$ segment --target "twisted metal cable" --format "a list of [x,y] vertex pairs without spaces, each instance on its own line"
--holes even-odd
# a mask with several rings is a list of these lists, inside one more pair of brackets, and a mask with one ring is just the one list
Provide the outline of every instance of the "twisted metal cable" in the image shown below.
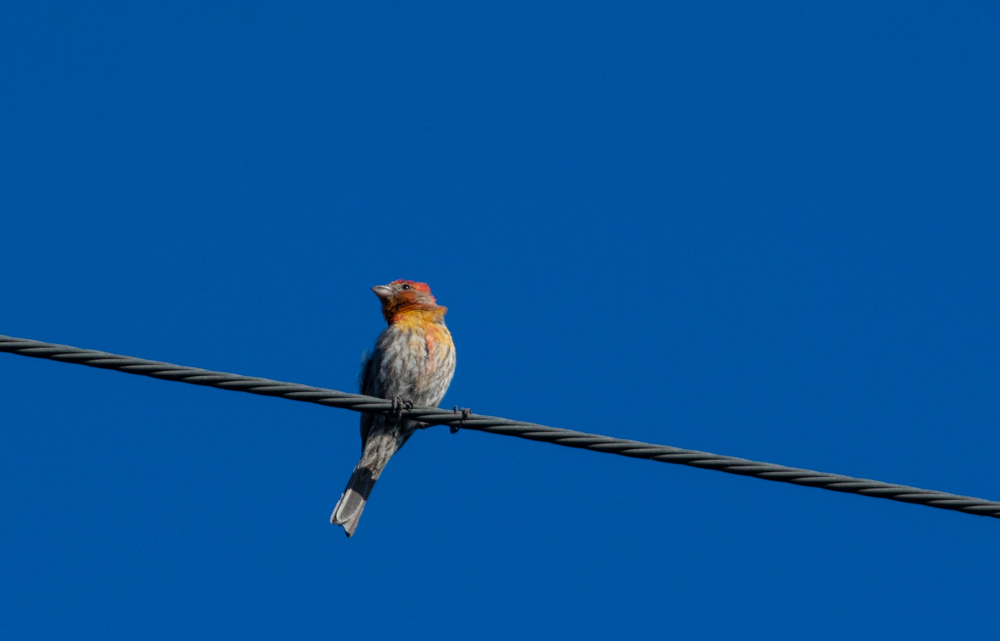
[[[761,462],[746,459],[604,436],[496,417],[451,411],[429,407],[415,407],[402,411],[402,416],[434,425],[445,425],[637,458],[684,465],[770,480],[874,497],[985,516],[1000,518],[1000,502],[901,485]],[[390,400],[304,385],[183,366],[122,355],[0,335],[0,351],[27,356],[114,370],[156,378],[311,403],[363,412],[389,414],[395,411]]]

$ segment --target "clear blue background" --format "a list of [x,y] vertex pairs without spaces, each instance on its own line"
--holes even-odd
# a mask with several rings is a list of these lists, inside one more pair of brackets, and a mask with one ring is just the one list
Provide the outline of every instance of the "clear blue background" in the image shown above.
[[[369,286],[400,278],[428,281],[443,305],[458,348],[458,371],[444,406],[1000,500],[1000,82],[1000,9],[992,2],[691,3],[87,3],[7,2],[0,21],[0,333],[352,391],[360,359],[384,325]],[[17,639],[335,638],[490,639],[530,638],[973,639],[997,634],[1000,521],[483,434],[437,428],[420,434],[391,462],[352,540],[326,521],[359,454],[356,413],[0,354],[0,627]]]

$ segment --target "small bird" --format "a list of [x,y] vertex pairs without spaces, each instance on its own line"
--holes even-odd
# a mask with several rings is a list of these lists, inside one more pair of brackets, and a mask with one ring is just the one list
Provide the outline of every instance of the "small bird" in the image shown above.
[[[443,320],[448,308],[437,304],[427,284],[406,280],[396,280],[389,284],[372,287],[382,306],[382,312],[388,326],[378,337],[373,351],[365,356],[360,376],[360,390],[362,394],[393,400],[397,411],[417,405],[437,407],[445,394],[454,374],[456,359],[453,340]],[[362,456],[331,516],[331,523],[343,526],[348,537],[353,535],[372,488],[390,459],[422,424],[418,421],[403,419],[399,416],[362,413],[360,423],[362,446]]]

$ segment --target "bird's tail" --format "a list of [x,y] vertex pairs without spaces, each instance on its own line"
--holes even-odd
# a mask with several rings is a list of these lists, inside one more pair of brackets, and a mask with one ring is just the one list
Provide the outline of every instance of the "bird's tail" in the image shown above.
[[345,489],[334,509],[330,520],[333,525],[342,525],[348,538],[353,535],[370,493],[378,477],[362,461],[355,468]]
[[353,535],[370,493],[379,477],[390,459],[406,441],[412,433],[412,428],[404,431],[388,430],[374,430],[367,435],[361,458],[331,516],[331,524],[343,526],[348,537]]

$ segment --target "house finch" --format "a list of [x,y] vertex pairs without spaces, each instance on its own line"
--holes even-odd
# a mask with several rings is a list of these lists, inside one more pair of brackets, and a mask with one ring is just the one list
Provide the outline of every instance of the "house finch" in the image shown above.
[[[454,344],[444,321],[447,308],[437,304],[427,284],[404,280],[397,280],[389,284],[372,288],[382,305],[382,311],[388,326],[378,337],[374,350],[364,358],[360,379],[360,390],[362,394],[393,400],[397,408],[414,405],[437,406],[448,389],[456,364]],[[361,414],[362,456],[331,516],[331,523],[343,526],[348,537],[352,536],[372,488],[390,459],[422,423],[396,416]]]

